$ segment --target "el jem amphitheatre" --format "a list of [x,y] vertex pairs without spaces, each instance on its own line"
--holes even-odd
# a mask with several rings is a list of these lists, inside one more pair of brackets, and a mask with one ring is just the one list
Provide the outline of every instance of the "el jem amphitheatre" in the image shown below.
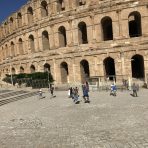
[[142,85],[147,84],[148,74],[148,0],[28,0],[28,2],[15,12],[10,15],[6,20],[1,23],[0,28],[0,75],[1,79],[5,77],[5,74],[14,74],[25,73],[42,72],[47,70],[52,74],[55,81],[55,85],[74,84],[78,84],[88,79],[94,79],[99,82],[99,85],[103,85],[107,81],[115,81],[120,84],[124,80],[132,82],[137,82]]
[[[3,21],[0,26],[0,148],[148,148],[148,89],[146,89],[148,82],[148,0],[29,0],[22,6]],[[30,88],[31,85],[19,87],[13,87],[13,78],[17,75],[30,75],[32,76],[37,73],[47,74],[45,79],[41,79],[41,84],[43,80],[50,82],[49,78],[53,76],[54,81],[54,85],[51,83],[47,83],[50,88],[44,87],[35,87],[38,89]],[[78,87],[77,92],[77,98],[79,104],[75,103],[72,97],[70,98],[67,87]],[[86,79],[89,83],[88,92],[87,96],[90,100],[86,103],[84,99],[84,90],[81,86]],[[116,95],[112,96],[106,86],[109,86],[116,82],[117,87],[117,91]],[[5,76],[9,76],[10,83],[5,83]],[[52,85],[59,89],[55,89],[53,95],[51,92]],[[134,97],[134,82],[136,85],[136,97]],[[90,86],[97,87],[97,90],[90,90]],[[121,89],[125,82],[128,87]],[[33,81],[33,76],[28,81]],[[128,88],[132,85],[132,90]],[[15,0],[19,2],[22,0]],[[7,3],[3,0],[6,5]]]

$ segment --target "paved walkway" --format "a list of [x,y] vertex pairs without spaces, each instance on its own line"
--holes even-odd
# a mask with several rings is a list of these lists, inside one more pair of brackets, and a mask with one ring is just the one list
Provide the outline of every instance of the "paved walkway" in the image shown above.
[[117,97],[109,96],[109,92],[91,92],[90,96],[91,102],[90,104],[85,104],[82,100],[80,104],[74,104],[71,99],[67,97],[67,92],[64,91],[60,92],[56,92],[56,98],[49,99],[51,98],[47,91],[45,94],[46,98],[40,99],[36,96],[22,100],[11,103],[0,107],[0,148],[148,148],[148,90],[141,90],[139,93],[139,97],[133,98],[128,91],[122,92],[118,92]]

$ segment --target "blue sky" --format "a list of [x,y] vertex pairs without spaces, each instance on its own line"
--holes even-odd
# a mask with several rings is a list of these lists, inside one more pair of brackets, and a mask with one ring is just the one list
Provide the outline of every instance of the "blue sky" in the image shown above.
[[24,4],[29,0],[0,0],[0,23],[6,19],[11,13],[16,12],[16,10],[17,10]]

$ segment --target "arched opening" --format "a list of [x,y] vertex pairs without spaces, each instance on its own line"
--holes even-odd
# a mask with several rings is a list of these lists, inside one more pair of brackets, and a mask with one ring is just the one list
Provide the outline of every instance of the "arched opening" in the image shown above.
[[141,79],[139,78],[143,79],[145,77],[144,74],[145,76],[144,72],[145,74],[144,70],[145,72],[144,67],[144,61],[143,56],[139,55],[134,55],[131,59],[132,73],[132,77],[134,78],[138,78]]
[[50,72],[50,65],[47,63],[45,63],[44,66],[44,72]]
[[20,69],[20,73],[24,73],[24,69],[21,65]]
[[102,37],[104,41],[111,40],[113,40],[113,34],[112,23],[112,19],[109,17],[105,17],[101,20],[102,32]]
[[24,54],[23,47],[23,42],[21,38],[20,38],[18,42],[19,46],[19,54]]
[[66,34],[66,30],[64,26],[61,26],[61,28],[60,26],[58,30],[59,34],[59,43],[60,47],[66,47],[67,43]]
[[78,0],[78,5],[81,6],[85,5],[86,3],[86,1],[84,0]]
[[128,18],[129,32],[129,36],[132,37],[138,37],[142,35],[141,22],[141,16],[139,12],[133,12],[131,13],[130,13]]
[[49,39],[48,32],[47,31],[43,31],[42,34],[42,40],[43,50],[46,50],[50,48],[49,43]]
[[11,47],[11,56],[14,57],[15,55],[14,43],[12,41],[10,47],[11,45],[10,49]]
[[35,66],[33,65],[30,66],[30,71],[31,73],[35,73]]
[[65,7],[64,0],[58,0],[58,8],[59,12],[62,11],[66,10],[65,9]]
[[115,66],[114,59],[110,57],[107,58],[103,61],[104,65],[104,72],[106,77],[110,79],[108,80],[114,80],[116,74],[115,71]]
[[32,7],[29,7],[27,11],[28,17],[28,24],[31,24],[33,21],[33,11]]
[[78,25],[78,35],[79,43],[82,44],[87,44],[88,43],[87,34],[87,30],[86,23],[84,22],[80,22]]
[[10,21],[10,28],[12,32],[14,28],[13,27],[13,18],[11,16]]
[[9,54],[8,45],[6,43],[5,48],[5,52],[6,58],[10,56]]
[[15,68],[12,67],[11,70],[11,74],[15,75],[14,74],[16,73]]
[[41,16],[44,17],[48,16],[48,5],[46,1],[42,1],[41,4]]
[[31,52],[34,52],[35,50],[34,40],[34,36],[32,35],[30,35],[29,38],[29,46],[31,50]]
[[8,23],[6,21],[4,24],[4,31],[6,35],[8,32]]
[[68,74],[69,76],[68,68],[68,64],[66,62],[62,62],[64,63],[61,63],[60,67],[61,71],[61,82],[63,83],[67,83],[68,81]]
[[80,66],[81,80],[82,84],[84,81],[88,81],[89,76],[90,78],[89,64],[87,60],[83,60],[80,62]]
[[17,15],[17,17],[18,27],[21,27],[22,25],[22,14],[19,12]]

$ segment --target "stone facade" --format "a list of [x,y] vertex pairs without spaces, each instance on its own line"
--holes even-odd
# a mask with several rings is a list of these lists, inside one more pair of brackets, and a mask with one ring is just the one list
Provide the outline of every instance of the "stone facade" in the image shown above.
[[6,74],[23,73],[28,73],[36,71],[43,71],[48,70],[53,75],[56,84],[80,83],[90,77],[99,77],[101,82],[104,79],[113,80],[115,76],[117,82],[124,79],[139,80],[147,83],[148,65],[148,0],[130,0],[126,1],[120,0],[30,0],[16,12],[9,16],[0,26],[0,75],[2,79]]

